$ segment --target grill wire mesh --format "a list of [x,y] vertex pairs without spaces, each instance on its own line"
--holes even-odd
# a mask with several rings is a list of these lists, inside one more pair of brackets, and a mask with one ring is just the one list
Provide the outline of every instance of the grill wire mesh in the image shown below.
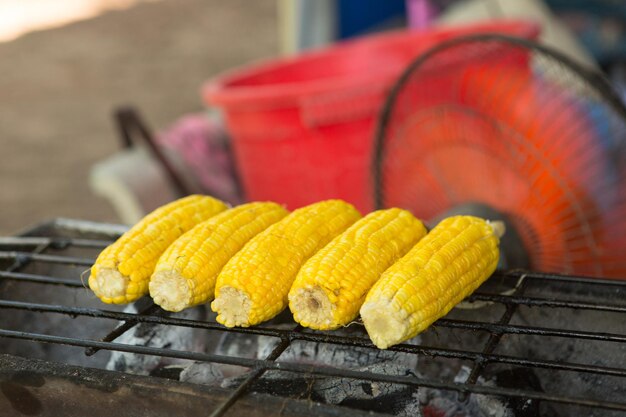
[[[626,282],[519,271],[499,272],[464,303],[466,309],[456,309],[433,325],[421,338],[419,343],[395,345],[391,350],[417,356],[419,360],[416,372],[409,375],[395,375],[346,369],[339,364],[328,363],[323,366],[281,361],[281,354],[297,343],[307,341],[325,345],[358,347],[375,350],[360,324],[352,335],[311,331],[295,326],[286,329],[271,322],[261,327],[228,329],[212,321],[173,318],[144,299],[145,307],[135,314],[124,312],[118,307],[101,304],[83,285],[80,273],[90,266],[100,250],[124,229],[118,227],[60,219],[37,227],[19,237],[0,238],[0,307],[3,318],[0,330],[0,351],[43,360],[52,348],[60,350],[68,363],[101,368],[109,352],[115,351],[241,366],[251,369],[219,408],[209,411],[214,416],[221,415],[246,394],[265,373],[276,372],[308,378],[337,377],[362,381],[398,384],[416,391],[422,387],[458,393],[458,401],[465,401],[470,395],[483,394],[512,400],[535,401],[544,416],[546,410],[557,415],[580,415],[593,409],[594,415],[611,415],[626,411],[625,393],[626,387]],[[120,343],[116,339],[127,330],[141,323],[193,328],[210,333],[240,333],[250,338],[269,337],[278,342],[266,359],[257,359]],[[482,382],[481,376],[493,369],[512,373],[525,369],[536,376],[538,383],[532,386],[495,385]],[[445,370],[457,368],[463,363],[471,369],[464,380],[453,379]],[[70,294],[70,302],[58,302],[61,293]],[[55,326],[40,327],[46,320],[55,320]]]

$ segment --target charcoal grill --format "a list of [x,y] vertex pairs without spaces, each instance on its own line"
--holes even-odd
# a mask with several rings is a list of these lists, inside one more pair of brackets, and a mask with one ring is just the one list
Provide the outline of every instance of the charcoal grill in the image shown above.
[[[626,281],[515,271],[499,272],[464,303],[464,309],[455,309],[424,333],[418,344],[400,344],[389,349],[420,357],[415,374],[393,375],[349,369],[331,362],[319,366],[281,361],[281,354],[295,344],[303,341],[376,350],[358,322],[352,335],[310,331],[294,325],[288,329],[274,321],[259,327],[228,329],[214,322],[171,317],[145,299],[138,302],[139,313],[126,313],[117,306],[104,306],[85,287],[80,274],[91,265],[98,252],[125,230],[120,226],[63,219],[56,219],[0,241],[0,308],[2,312],[0,346],[1,415],[57,415],[88,411],[93,416],[131,409],[135,415],[168,415],[174,411],[216,416],[231,413],[257,415],[343,415],[347,407],[320,404],[309,398],[287,398],[255,392],[255,385],[269,373],[287,374],[308,380],[332,377],[372,383],[397,384],[415,391],[426,389],[455,394],[460,402],[476,395],[494,396],[510,402],[531,403],[541,415],[618,415],[626,410]],[[192,328],[214,335],[237,332],[250,338],[269,337],[279,341],[267,357],[258,359],[121,343],[116,339],[128,329],[143,323]],[[156,377],[141,377],[102,369],[110,353],[115,351],[246,367],[250,370],[234,390],[218,389]],[[520,375],[520,371],[534,374],[533,384],[521,384],[519,376],[497,384],[484,382],[482,376],[491,373]],[[461,365],[470,370],[462,380],[452,378]],[[98,409],[83,403],[97,400]]]

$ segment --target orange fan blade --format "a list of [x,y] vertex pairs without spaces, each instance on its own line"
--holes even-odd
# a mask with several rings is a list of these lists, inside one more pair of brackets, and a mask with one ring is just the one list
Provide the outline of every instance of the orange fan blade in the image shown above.
[[[453,41],[428,52],[411,66],[397,84],[382,117],[377,142],[382,155],[376,181],[381,205],[406,207],[424,219],[434,219],[456,208],[478,203],[504,214],[520,236],[534,270],[606,277],[626,278],[626,109],[611,96],[610,90],[589,80],[587,73],[544,48],[499,37],[495,39]],[[453,66],[445,65],[462,50],[466,57],[471,50],[473,57]]]

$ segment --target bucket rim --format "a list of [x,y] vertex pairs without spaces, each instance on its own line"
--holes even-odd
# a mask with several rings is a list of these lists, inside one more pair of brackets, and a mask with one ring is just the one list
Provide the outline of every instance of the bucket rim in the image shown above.
[[457,36],[484,33],[502,33],[529,39],[536,38],[540,31],[540,25],[530,20],[522,19],[502,19],[474,23],[465,25],[440,27],[421,31],[402,29],[340,42],[331,46],[305,52],[296,56],[261,60],[246,66],[226,71],[207,81],[201,86],[201,95],[206,105],[213,106],[235,107],[297,105],[304,97],[332,92],[350,91],[356,89],[365,88],[371,83],[390,82],[397,77],[402,68],[387,67],[378,71],[360,75],[339,75],[302,81],[284,82],[277,84],[245,85],[233,85],[247,78],[278,70],[290,65],[304,65],[308,62],[325,57],[331,58],[335,55],[342,55],[364,47],[372,47],[391,42],[400,42],[421,37],[426,42],[438,37],[447,36],[451,39]]

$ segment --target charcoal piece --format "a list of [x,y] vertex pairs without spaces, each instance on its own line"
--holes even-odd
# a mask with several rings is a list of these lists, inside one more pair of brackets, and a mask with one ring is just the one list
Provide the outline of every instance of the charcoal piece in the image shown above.
[[[325,378],[316,382],[313,387],[315,392],[326,402],[332,404],[339,404],[347,399],[362,400],[367,400],[380,397],[398,392],[404,389],[403,385],[380,382],[357,380],[350,378]],[[410,375],[411,371],[402,366],[395,365],[390,363],[380,363],[355,369],[362,372],[368,372],[387,375]]]
[[180,374],[180,381],[206,385],[218,385],[224,380],[224,374],[219,364],[204,362],[195,362],[184,368]]
[[[375,364],[388,362],[412,370],[416,368],[418,355],[392,351],[375,349],[368,347],[363,347],[304,341],[294,341],[290,346],[280,357],[280,362],[287,362],[326,365],[332,365],[350,369],[355,369]],[[271,345],[267,344],[260,351],[261,357],[267,356],[271,350]],[[419,339],[417,338],[410,343],[418,343]]]
[[152,370],[149,374],[150,376],[174,380],[180,380],[180,376],[182,372],[185,368],[179,365],[173,365],[167,366],[158,367]]
[[[186,327],[154,324],[150,323],[140,323],[117,338],[114,342],[130,345],[135,345],[186,351],[204,351],[204,339],[203,334],[200,330]],[[190,363],[186,360],[157,356],[114,351],[106,365],[106,369],[142,375],[148,375],[156,369],[173,364]],[[201,320],[204,316],[204,307],[197,307],[173,314],[172,317],[196,320]],[[137,314],[136,305],[130,304],[123,310],[128,313]]]
[[[342,405],[360,409],[390,413],[401,416],[410,416],[421,415],[419,408],[419,400],[415,395],[416,389],[405,385],[363,380],[357,380],[349,378],[325,378],[315,382],[313,389],[316,396],[324,403]],[[413,375],[414,370],[401,365],[397,365],[388,361],[385,361],[355,369],[359,371],[388,375]]]
[[[311,398],[311,388],[313,381],[310,376],[274,371],[267,371],[264,375],[252,383],[249,390],[253,392],[278,396],[294,398]],[[236,377],[225,379],[221,386],[222,388],[231,389],[236,388],[248,378],[250,373]]]
[[270,337],[228,332],[224,332],[215,350],[215,354],[233,357],[239,357],[253,359],[266,358],[262,356],[261,351],[269,350],[270,351],[279,343],[279,339]]
[[[308,375],[295,374],[271,370],[266,372],[249,386],[248,391],[258,393],[291,398],[312,398],[312,393],[311,388],[316,377]],[[252,373],[247,371],[246,373],[230,377],[224,378],[220,385],[221,388],[232,390],[235,389],[247,380]]]
[[[435,415],[461,417],[517,417],[500,397],[478,394],[473,394],[463,398],[458,392],[434,389],[425,387],[419,389],[420,402],[423,406],[424,415]],[[462,366],[459,372],[455,377],[454,382],[459,383],[464,383],[467,379],[470,373],[470,368],[466,366]],[[478,377],[478,384],[485,385],[495,385],[494,381],[486,381],[483,377]]]
[[[509,370],[504,370],[495,374],[495,381],[497,386],[506,388],[510,388],[543,392],[540,381],[536,374],[531,369],[523,368],[516,368]],[[512,411],[516,417],[534,417],[539,416],[539,400],[520,398],[507,398],[505,403]]]
[[426,404],[422,407],[424,414],[429,415],[463,417],[515,417],[512,411],[506,407],[502,401],[495,397],[476,394],[469,395],[466,400],[461,400],[457,392],[444,391],[429,389],[419,389],[425,393],[420,392],[420,400]]
[[[269,394],[313,399],[330,404],[338,404],[356,408],[410,416],[418,415],[419,405],[415,389],[402,385],[356,380],[348,378],[321,378],[308,375],[296,375],[283,372],[271,371],[266,373],[250,387],[251,391]],[[342,345],[296,340],[278,358],[278,362],[298,363],[311,365],[334,366],[342,368],[389,375],[413,375],[417,366],[417,355],[365,347]],[[216,353],[265,359],[280,341],[276,338],[263,336],[253,338],[243,335],[225,335]],[[249,376],[246,374],[224,379],[221,386],[225,388],[235,388]],[[361,329],[348,329],[337,330],[338,334],[349,335],[360,334]],[[408,343],[419,343],[418,337]]]

